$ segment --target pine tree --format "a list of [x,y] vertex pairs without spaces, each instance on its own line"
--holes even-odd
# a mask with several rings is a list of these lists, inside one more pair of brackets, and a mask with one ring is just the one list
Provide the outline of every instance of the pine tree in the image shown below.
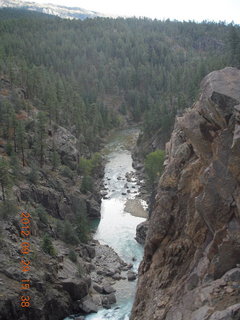
[[9,167],[8,163],[4,158],[0,158],[0,182],[2,193],[3,201],[6,201],[6,191],[10,186],[10,182]]
[[20,120],[17,125],[16,132],[16,141],[17,149],[20,151],[22,160],[22,165],[25,166],[25,154],[26,142],[26,138],[25,129],[23,124]]
[[45,129],[46,125],[46,117],[44,113],[43,112],[39,112],[38,114],[37,121],[37,128],[35,145],[37,153],[37,154],[39,157],[40,167],[42,168],[44,164],[45,150],[45,141],[46,133]]

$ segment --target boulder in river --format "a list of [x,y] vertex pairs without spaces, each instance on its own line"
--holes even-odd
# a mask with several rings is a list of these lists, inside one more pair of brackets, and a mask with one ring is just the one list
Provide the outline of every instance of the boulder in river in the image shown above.
[[116,303],[116,297],[114,293],[110,293],[112,294],[109,294],[103,297],[102,299],[102,303],[103,307],[108,308],[110,308],[111,305],[115,303]]
[[112,286],[108,285],[104,285],[103,288],[103,293],[108,294],[112,293],[116,291]]
[[142,218],[147,218],[147,211],[144,209],[140,199],[128,199],[125,205],[124,211],[131,213],[133,216],[144,217]]
[[128,281],[132,281],[136,280],[137,276],[137,274],[136,273],[132,271],[128,271],[127,274]]
[[87,297],[81,300],[79,305],[80,309],[86,313],[94,313],[98,312],[98,307],[94,302],[90,296],[87,296]]

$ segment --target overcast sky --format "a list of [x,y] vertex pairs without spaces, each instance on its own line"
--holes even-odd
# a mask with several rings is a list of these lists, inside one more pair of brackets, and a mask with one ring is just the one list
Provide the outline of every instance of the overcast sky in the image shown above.
[[35,0],[35,2],[42,3],[49,3],[80,7],[86,9],[97,11],[102,13],[127,16],[143,16],[160,19],[168,19],[166,18],[181,20],[190,20],[201,21],[205,20],[214,21],[223,21],[230,22],[234,21],[235,23],[240,24],[240,0],[203,0],[199,1],[193,0],[116,0],[42,0]]

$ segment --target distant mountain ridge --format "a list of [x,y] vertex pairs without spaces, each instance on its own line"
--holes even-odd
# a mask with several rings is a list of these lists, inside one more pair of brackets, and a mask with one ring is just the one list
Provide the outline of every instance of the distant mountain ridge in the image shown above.
[[82,8],[74,7],[69,7],[60,5],[48,4],[41,4],[33,2],[27,2],[19,0],[20,1],[12,0],[0,0],[0,8],[6,7],[19,8],[25,9],[27,10],[39,12],[58,16],[62,18],[71,19],[80,19],[82,20],[87,18],[102,17],[107,16],[103,14],[93,11],[87,10]]

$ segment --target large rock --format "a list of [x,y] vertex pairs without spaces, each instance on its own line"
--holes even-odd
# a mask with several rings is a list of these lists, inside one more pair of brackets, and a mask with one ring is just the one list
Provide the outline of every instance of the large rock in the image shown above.
[[240,71],[231,67],[210,73],[201,83],[201,91],[198,101],[180,117],[176,118],[174,130],[166,149],[165,169],[159,183],[153,208],[149,222],[149,226],[145,244],[144,259],[140,266],[137,292],[130,320],[152,319],[157,320],[221,320],[240,319],[239,312],[239,296],[240,280],[239,276],[240,252],[240,168],[239,164],[240,152]]
[[80,280],[72,279],[66,279],[62,280],[61,284],[64,290],[66,290],[69,294],[73,301],[79,300],[86,296],[87,296],[89,287],[87,282],[83,280],[79,279]]
[[213,314],[212,315],[209,320],[239,320],[240,318],[240,304],[236,304],[230,307],[225,310],[221,311],[217,311]]
[[75,167],[80,155],[79,156],[79,152],[77,148],[78,141],[76,137],[70,133],[67,129],[64,128],[59,126],[54,134],[54,146],[56,151],[60,154],[62,162],[66,165],[70,166]]
[[112,293],[116,291],[112,286],[108,285],[104,285],[103,288],[103,293],[108,294]]
[[128,271],[127,273],[127,277],[128,281],[132,281],[136,280],[137,276],[137,274],[136,273],[132,271]]
[[94,302],[91,297],[89,297],[89,296],[81,300],[80,305],[79,303],[79,307],[82,308],[80,309],[86,313],[96,313],[98,311],[98,307]]
[[135,238],[138,243],[143,244],[145,243],[145,241],[148,229],[149,222],[147,221],[145,221],[141,223],[137,226],[136,231],[136,238]]
[[72,212],[68,205],[67,200],[62,192],[58,192],[50,187],[29,185],[21,185],[20,192],[21,200],[28,202],[30,198],[31,199],[35,202],[42,205],[50,215],[54,216],[55,218],[59,218],[63,219],[66,215],[67,211],[70,215]]
[[100,207],[100,203],[98,203],[92,196],[91,198],[86,200],[87,212],[89,217],[92,218],[99,218],[101,217],[100,210],[101,210]]
[[102,299],[102,303],[103,307],[108,308],[113,304],[117,303],[116,302],[116,297],[114,293],[112,293],[108,295],[103,297]]

